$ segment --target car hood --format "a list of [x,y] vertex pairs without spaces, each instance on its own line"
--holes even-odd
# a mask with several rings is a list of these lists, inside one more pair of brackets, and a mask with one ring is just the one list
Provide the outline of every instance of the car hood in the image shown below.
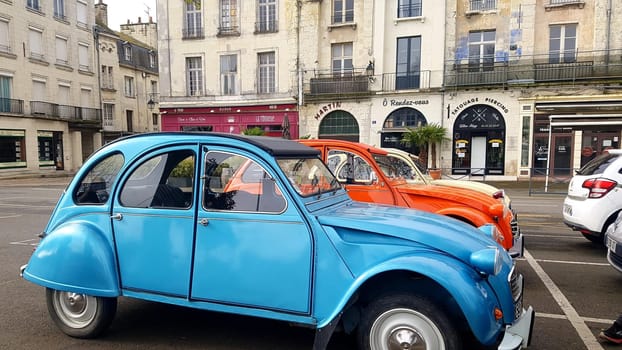
[[496,199],[491,196],[475,190],[471,189],[438,185],[415,184],[405,183],[400,184],[395,184],[394,187],[402,196],[420,196],[439,199],[445,201],[450,201],[466,205],[484,212],[488,213],[491,206],[497,204],[506,204],[499,199]]
[[[457,180],[439,179],[437,180],[432,180],[432,184],[436,185],[469,189],[477,191],[490,196],[501,190],[496,187],[483,183],[475,181]],[[505,204],[509,207],[511,202],[510,197],[504,192],[504,200]]]
[[[480,231],[472,226],[449,217],[407,208],[354,201],[336,208],[332,208],[316,213],[318,219],[321,224],[333,227],[339,232],[341,227],[349,232],[370,234],[385,238],[392,238],[398,240],[405,240],[404,244],[410,244],[414,243],[445,252],[463,261],[468,262],[471,254],[476,251],[490,247],[499,247],[497,243]],[[401,244],[396,241],[391,242],[386,244]]]

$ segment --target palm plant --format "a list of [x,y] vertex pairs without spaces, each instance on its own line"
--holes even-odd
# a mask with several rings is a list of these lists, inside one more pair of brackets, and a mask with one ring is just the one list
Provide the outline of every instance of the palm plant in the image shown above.
[[436,145],[446,139],[447,129],[439,124],[433,123],[431,124],[422,125],[412,129],[407,127],[408,132],[403,133],[402,136],[401,142],[409,147],[414,145],[418,147],[420,151],[419,154],[420,159],[427,165],[428,146],[431,152],[432,164],[431,169],[437,169],[436,156]]

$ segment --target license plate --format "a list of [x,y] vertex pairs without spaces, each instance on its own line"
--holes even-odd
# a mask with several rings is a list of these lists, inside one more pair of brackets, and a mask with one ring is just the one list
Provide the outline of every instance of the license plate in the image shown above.
[[609,250],[614,253],[616,252],[617,244],[617,242],[611,238],[609,237],[607,237],[607,240],[606,245]]
[[564,213],[570,215],[571,217],[572,213],[572,209],[571,205],[565,204],[564,203],[563,209]]

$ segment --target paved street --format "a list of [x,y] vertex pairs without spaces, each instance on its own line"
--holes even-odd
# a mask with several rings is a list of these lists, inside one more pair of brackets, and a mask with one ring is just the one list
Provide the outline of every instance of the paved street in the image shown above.
[[[0,311],[0,349],[82,349],[86,347],[97,349],[165,349],[177,347],[188,349],[304,349],[312,346],[313,333],[309,330],[277,322],[186,309],[124,298],[120,299],[117,315],[109,331],[101,338],[89,341],[73,339],[65,336],[53,325],[47,313],[43,288],[24,281],[18,276],[19,266],[26,263],[37,240],[35,235],[43,229],[57,199],[67,182],[67,178],[40,178],[38,179],[0,180]],[[561,221],[562,195],[541,194],[529,196],[526,187],[507,189],[519,214],[519,221],[526,238],[526,257],[519,260],[518,265],[526,280],[525,305],[533,305],[537,313],[531,349],[560,350],[586,349],[590,350],[613,349],[617,347],[597,342],[596,335],[601,329],[608,326],[622,309],[622,299],[619,295],[622,284],[622,275],[608,265],[605,258],[605,248],[590,243],[579,234],[566,228]],[[350,348],[350,342],[342,337],[337,337],[331,344],[330,349]]]

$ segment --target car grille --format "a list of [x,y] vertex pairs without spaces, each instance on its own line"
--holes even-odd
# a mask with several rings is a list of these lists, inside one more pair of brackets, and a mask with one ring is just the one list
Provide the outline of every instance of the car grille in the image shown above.
[[521,316],[523,308],[523,276],[516,270],[516,266],[514,265],[508,277],[508,281],[511,289],[514,305],[514,315],[515,319]]
[[615,265],[619,268],[622,268],[622,256],[616,254],[612,252],[610,252],[609,257],[611,261],[611,263]]
[[512,234],[515,238],[520,232],[519,229],[517,213],[513,210],[512,209],[513,218],[511,222],[510,223]]

